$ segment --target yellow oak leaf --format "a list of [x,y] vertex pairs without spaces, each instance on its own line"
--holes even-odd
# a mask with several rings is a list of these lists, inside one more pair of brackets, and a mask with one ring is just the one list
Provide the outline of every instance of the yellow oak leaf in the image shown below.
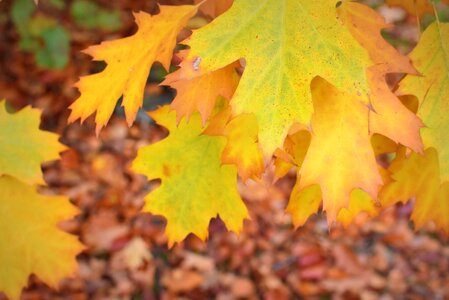
[[264,162],[262,153],[259,148],[258,140],[257,136],[258,132],[258,124],[255,116],[251,114],[241,114],[230,121],[226,126],[224,135],[228,140],[222,154],[222,163],[227,164],[235,164],[238,169],[238,173],[245,182],[249,178],[260,177],[264,170]]
[[449,147],[447,143],[449,123],[449,66],[449,24],[434,23],[428,27],[421,37],[420,41],[410,55],[415,66],[423,76],[406,76],[400,83],[397,91],[398,95],[413,95],[417,97],[419,102],[418,115],[426,125],[421,132],[425,147],[429,147],[423,157],[413,153],[408,157],[400,153],[390,169],[394,181],[387,185],[382,193],[382,201],[387,205],[400,201],[404,202],[415,196],[416,202],[412,215],[412,219],[418,228],[423,226],[427,221],[434,221],[438,227],[449,233]]
[[302,128],[296,128],[287,136],[285,140],[283,149],[277,149],[275,152],[275,158],[274,162],[275,168],[275,181],[285,176],[294,166],[301,167],[303,162],[310,143],[311,138],[310,133]]
[[[297,184],[293,188],[286,211],[292,215],[292,220],[295,227],[302,226],[312,214],[317,213],[320,207],[322,200],[322,193],[319,185],[315,184],[301,189],[299,182],[301,181],[300,174],[298,174]],[[284,145],[285,153],[277,151],[276,172],[277,178],[281,177],[294,165],[300,169],[306,156],[311,140],[311,136],[309,132],[301,129],[287,136]],[[344,226],[348,226],[362,211],[371,216],[377,215],[379,208],[370,196],[366,193],[359,189],[354,189],[350,194],[348,206],[341,209],[337,216],[337,221],[341,222]],[[372,140],[373,147],[378,144],[390,146],[385,137],[375,134]],[[396,144],[391,142],[396,148]]]
[[[286,211],[292,215],[293,224],[297,227],[304,225],[308,218],[319,210],[322,200],[321,190],[319,185],[312,185],[300,190],[300,185],[296,184],[293,189],[290,198]],[[342,208],[337,215],[337,220],[346,227],[350,225],[359,214],[363,212],[372,217],[378,215],[380,208],[368,194],[359,189],[354,189],[350,195],[348,207]],[[280,163],[287,164],[290,166],[295,165],[300,169],[303,162],[310,144],[311,137],[309,132],[302,130],[287,137],[283,148],[292,156],[288,158],[280,156]],[[377,145],[382,146],[382,150],[386,149],[389,150],[397,148],[397,144],[379,135],[374,135],[372,139],[373,148]],[[289,164],[288,161],[295,161]],[[301,180],[298,177],[298,182]]]
[[338,214],[337,219],[344,227],[348,227],[359,215],[359,214],[364,213],[370,217],[374,217],[378,215],[380,210],[380,205],[374,202],[372,198],[368,194],[363,191],[359,189],[354,189],[351,193],[349,202],[348,207],[341,209]]
[[323,199],[323,208],[327,213],[328,223],[333,223],[336,219],[339,212],[342,208],[348,207],[351,192],[355,189],[359,188],[366,192],[372,199],[377,199],[378,189],[382,183],[382,179],[379,173],[374,152],[371,145],[371,135],[368,122],[368,107],[359,102],[357,98],[341,92],[321,78],[317,78],[312,83],[312,92],[315,112],[312,118],[311,142],[303,163],[298,173],[298,179],[299,191],[311,185],[320,185]]
[[275,172],[273,181],[274,183],[276,182],[287,175],[293,167],[294,165],[290,163],[283,158],[276,152],[274,154],[274,162],[273,162],[275,170],[273,171]]
[[448,138],[449,120],[448,116],[449,112],[449,24],[445,23],[441,24],[433,23],[426,30],[422,35],[419,43],[410,55],[414,65],[423,76],[406,76],[400,83],[397,92],[400,95],[413,95],[417,97],[420,103],[418,111],[418,115],[423,121],[426,127],[421,130],[422,138],[426,147],[434,147],[438,152],[442,181],[449,181],[449,153]]
[[271,157],[276,148],[281,147],[290,127],[296,122],[308,124],[313,111],[310,84],[314,77],[321,76],[342,91],[359,97],[362,102],[368,103],[368,96],[370,92],[369,82],[365,70],[373,64],[367,52],[352,35],[348,28],[338,17],[338,11],[348,3],[344,3],[336,9],[336,1],[330,0],[317,1],[301,0],[235,0],[232,7],[214,21],[193,33],[187,44],[191,48],[187,58],[190,67],[183,70],[185,77],[194,77],[220,69],[242,58],[246,61],[245,70],[231,103],[234,115],[245,113],[252,113],[256,116],[259,126],[259,141],[265,156]]
[[190,232],[202,239],[207,238],[210,219],[219,215],[229,230],[239,233],[242,228],[243,220],[248,217],[247,209],[240,197],[236,188],[237,178],[237,171],[235,166],[221,164],[221,154],[226,144],[226,138],[203,134],[202,122],[199,114],[192,115],[189,122],[182,120],[177,128],[176,123],[176,113],[170,110],[169,106],[165,106],[155,111],[150,113],[157,123],[167,128],[171,132],[167,138],[155,144],[139,149],[138,155],[132,165],[132,170],[147,176],[149,180],[156,179],[161,179],[161,186],[147,196],[144,211],[164,216],[167,220],[166,232],[169,240],[169,244],[182,241]]
[[221,159],[223,164],[232,164],[237,166],[238,173],[244,182],[250,178],[259,178],[262,174],[264,170],[264,162],[262,153],[259,148],[257,140],[258,126],[255,116],[251,114],[243,114],[231,119],[231,111],[230,107],[226,107],[213,117],[209,125],[203,133],[213,136],[223,136],[227,138],[227,142],[222,154]]
[[289,135],[286,140],[284,144],[284,148],[291,156],[292,161],[294,162],[296,166],[301,167],[307,152],[309,145],[310,147],[311,136],[309,132],[305,130],[299,130],[293,134]]
[[180,75],[184,66],[185,65],[181,64],[181,69],[168,75],[161,85],[168,85],[177,90],[177,94],[171,105],[172,109],[176,110],[178,121],[183,117],[189,118],[195,111],[199,111],[202,117],[204,125],[215,107],[218,96],[221,96],[230,100],[238,84],[238,75],[235,70],[237,64],[232,64],[216,71],[193,78],[183,79]]
[[449,233],[449,182],[445,180],[442,184],[440,173],[438,154],[434,148],[429,148],[425,150],[424,155],[419,155],[413,152],[408,158],[405,154],[405,151],[400,152],[397,157],[393,162],[389,169],[392,174],[392,182],[386,185],[382,190],[380,194],[381,201],[383,206],[387,207],[398,202],[407,203],[411,198],[415,199],[413,212],[411,218],[417,228],[420,228],[430,221],[433,221],[436,225],[447,233]]
[[214,18],[220,15],[230,8],[233,2],[233,0],[206,0],[208,1],[200,0],[195,0],[194,3],[197,4],[203,3],[200,7],[200,9],[204,14]]
[[[422,139],[420,135],[420,131],[424,126],[423,122],[411,111],[404,105],[398,97],[393,94],[386,83],[380,83],[378,80],[378,85],[372,89],[373,95],[371,105],[372,109],[369,111],[370,131],[374,133],[379,133],[389,138],[397,143],[404,145],[416,152],[422,153],[424,147]],[[371,78],[381,77],[385,78],[385,76],[369,69],[368,73]]]
[[169,68],[178,33],[186,24],[190,18],[196,14],[198,6],[160,6],[159,14],[152,16],[144,12],[134,13],[138,28],[137,32],[132,36],[117,40],[103,42],[99,45],[90,47],[84,52],[90,55],[96,60],[103,60],[108,64],[102,72],[81,78],[76,85],[82,95],[69,107],[72,111],[68,122],[73,122],[79,118],[83,121],[92,114],[96,112],[97,133],[109,120],[119,98],[123,95],[122,104],[124,108],[128,124],[131,125],[135,119],[137,113],[143,102],[144,89],[151,67],[155,61],[160,62],[167,71]]
[[31,107],[27,107],[16,113],[8,113],[6,109],[6,101],[0,101],[0,175],[5,174],[15,177],[29,184],[45,184],[43,178],[41,167],[42,162],[58,159],[60,152],[67,148],[58,142],[58,136],[55,134],[39,130],[40,118],[40,111]]
[[[320,188],[318,185],[313,185],[300,190],[299,185],[295,185],[292,192],[290,200],[285,211],[291,214],[293,223],[296,228],[304,225],[310,216],[318,212],[321,204],[322,196]],[[356,189],[351,192],[348,207],[342,208],[338,214],[337,219],[344,227],[348,227],[361,212],[365,213],[371,217],[377,216],[379,212],[379,208],[368,194],[359,189]]]
[[[296,184],[293,189],[290,198],[286,211],[291,214],[293,223],[296,228],[301,226],[305,224],[308,218],[319,210],[322,200],[322,195],[321,190],[319,185],[312,185],[305,188],[301,188],[299,184]],[[300,179],[298,176],[298,182]]]
[[11,299],[19,299],[22,288],[26,286],[30,275],[34,274],[51,287],[57,288],[59,282],[62,278],[72,275],[76,270],[76,255],[84,249],[76,237],[64,232],[58,228],[58,222],[71,218],[77,213],[77,209],[69,203],[66,197],[46,196],[38,194],[34,188],[10,176],[4,175],[0,177],[0,230],[1,234],[0,257],[0,289]]

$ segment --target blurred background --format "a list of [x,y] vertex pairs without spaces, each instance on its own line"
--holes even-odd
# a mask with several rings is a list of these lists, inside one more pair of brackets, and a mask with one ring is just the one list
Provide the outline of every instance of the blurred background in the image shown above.
[[[60,225],[63,229],[78,236],[88,249],[78,256],[79,272],[75,277],[62,280],[59,291],[52,290],[33,276],[23,294],[23,299],[127,299],[140,300],[165,299],[449,299],[449,240],[431,226],[416,233],[408,221],[411,205],[393,207],[371,221],[362,215],[347,230],[337,227],[329,230],[324,215],[313,216],[304,227],[295,230],[288,215],[284,212],[295,177],[295,171],[273,185],[270,170],[260,182],[239,183],[239,189],[249,209],[252,220],[246,222],[241,236],[229,233],[219,219],[211,221],[209,241],[203,242],[191,235],[181,244],[169,249],[164,234],[165,221],[161,217],[140,213],[144,196],[158,185],[127,170],[138,148],[161,139],[168,133],[155,125],[142,109],[133,127],[128,128],[119,105],[108,126],[96,137],[93,119],[89,118],[84,124],[67,125],[68,107],[79,95],[73,84],[82,76],[100,71],[105,65],[101,62],[93,62],[81,50],[105,40],[115,39],[134,34],[135,28],[132,11],[158,12],[158,4],[186,4],[192,1],[116,0],[40,0],[37,7],[33,0],[1,0],[0,5],[0,99],[5,98],[12,108],[19,109],[27,105],[43,109],[42,128],[60,134],[62,142],[70,147],[58,161],[44,165],[45,179],[49,186],[41,188],[43,193],[67,195],[80,210],[79,216]],[[419,26],[415,17],[398,8],[389,8],[380,1],[365,1],[398,26],[384,32],[384,37],[405,53],[411,50],[419,38],[420,29],[431,23],[435,16],[426,15]],[[152,69],[145,92],[144,110],[152,110],[158,105],[170,102],[175,93],[168,88],[158,86],[167,72],[156,64]],[[207,16],[201,15],[190,22],[191,29],[210,21]],[[443,6],[440,11],[442,20],[448,20],[449,10]]]

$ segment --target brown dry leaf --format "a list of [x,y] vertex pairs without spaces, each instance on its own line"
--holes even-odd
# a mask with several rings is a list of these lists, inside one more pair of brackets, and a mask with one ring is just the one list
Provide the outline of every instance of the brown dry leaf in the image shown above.
[[237,277],[232,281],[231,286],[231,291],[233,296],[238,299],[244,298],[245,299],[249,298],[254,295],[255,291],[255,288],[253,282],[247,278],[239,277]]
[[163,285],[170,291],[175,293],[186,292],[190,291],[199,287],[203,283],[204,279],[203,275],[196,271],[186,270],[180,269],[176,269],[164,275],[162,281]]
[[185,252],[185,257],[183,262],[182,265],[185,269],[194,269],[202,272],[203,273],[212,273],[215,271],[215,267],[213,259],[209,257],[197,254],[190,252]]
[[356,275],[358,274],[362,274],[364,270],[362,266],[359,261],[357,256],[352,249],[347,246],[343,244],[338,244],[333,249],[333,254],[336,260],[336,265],[348,273]]
[[151,260],[152,256],[148,247],[148,246],[143,239],[139,237],[134,237],[119,253],[127,266],[131,270],[137,270],[143,263]]

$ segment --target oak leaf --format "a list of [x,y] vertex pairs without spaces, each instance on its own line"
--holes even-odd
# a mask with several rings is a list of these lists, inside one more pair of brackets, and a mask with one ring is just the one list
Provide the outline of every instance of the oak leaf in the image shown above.
[[440,172],[438,154],[434,148],[429,148],[425,150],[424,155],[420,155],[413,153],[407,157],[404,151],[399,153],[397,158],[393,162],[389,169],[392,174],[392,182],[386,185],[381,192],[381,197],[382,205],[387,207],[399,202],[406,203],[411,199],[415,199],[411,219],[418,229],[426,225],[429,221],[433,221],[436,225],[447,233],[449,233],[449,181],[442,182]]
[[363,213],[372,218],[378,215],[381,207],[380,203],[375,203],[369,194],[360,189],[354,189],[351,193],[348,205],[347,207],[341,209],[338,214],[337,219],[344,227],[350,226],[359,215]]
[[135,119],[137,113],[143,102],[144,89],[151,67],[155,61],[160,62],[167,71],[169,68],[178,33],[186,24],[190,18],[196,14],[198,6],[160,6],[159,14],[152,16],[144,12],[134,13],[138,28],[137,32],[132,36],[117,40],[109,41],[88,48],[84,51],[96,60],[103,60],[108,64],[102,72],[84,77],[83,76],[76,85],[82,95],[69,107],[72,111],[68,122],[73,122],[79,118],[83,121],[92,114],[96,112],[97,133],[109,120],[119,98],[123,95],[122,104],[124,108],[128,124],[131,125]]
[[221,160],[223,164],[233,164],[237,166],[239,176],[245,181],[250,178],[260,178],[264,170],[264,162],[262,153],[259,147],[257,138],[258,130],[258,125],[255,116],[251,114],[242,114],[232,119],[231,107],[226,106],[212,118],[204,133],[213,136],[223,136],[227,138],[227,143],[222,153]]
[[390,168],[393,181],[385,187],[381,194],[383,203],[387,206],[399,201],[405,202],[412,197],[416,198],[415,205],[412,215],[412,219],[418,228],[422,226],[429,221],[434,221],[438,227],[449,233],[449,148],[447,142],[449,123],[449,72],[449,24],[434,23],[428,27],[423,34],[419,43],[410,55],[415,66],[423,76],[406,76],[400,83],[397,91],[398,95],[413,95],[417,97],[419,102],[418,115],[423,121],[426,126],[421,132],[424,144],[427,148],[423,157],[413,153],[408,156],[400,153]]
[[369,132],[368,107],[359,102],[356,97],[341,92],[321,78],[317,78],[312,83],[312,91],[315,112],[312,118],[312,135],[311,142],[303,163],[298,172],[298,180],[299,190],[315,184],[320,185],[323,199],[323,208],[327,213],[328,223],[333,223],[341,209],[348,206],[351,192],[355,189],[359,188],[366,192],[373,199],[377,199],[378,189],[382,183],[382,179],[379,173],[374,152],[371,146],[371,133]]
[[306,130],[303,126],[296,124],[297,126],[294,125],[290,131],[289,135],[285,139],[283,149],[277,149],[274,154],[274,159],[275,175],[274,182],[281,178],[285,176],[293,167],[300,167],[303,162],[309,146],[311,137],[310,132]]
[[166,76],[165,80],[160,84],[169,86],[177,90],[177,94],[172,103],[171,108],[177,111],[178,123],[183,116],[188,120],[192,113],[199,111],[201,115],[204,125],[214,109],[218,97],[221,96],[228,100],[230,100],[238,84],[238,75],[235,70],[237,64],[232,64],[216,71],[193,78],[181,78],[182,70],[185,66],[182,62],[180,69]]
[[29,184],[45,184],[42,175],[41,164],[46,161],[54,160],[59,158],[59,153],[67,148],[58,142],[58,136],[55,134],[39,130],[40,118],[40,112],[36,109],[27,107],[16,113],[8,113],[6,109],[6,101],[0,101],[0,176],[4,174],[15,177]]
[[238,171],[238,173],[244,181],[250,178],[260,177],[264,170],[264,164],[263,155],[259,148],[258,139],[258,125],[256,117],[252,114],[241,114],[234,118],[226,125],[224,135],[228,140],[222,154],[222,164],[236,164]]
[[77,209],[69,203],[68,199],[64,197],[44,196],[37,193],[33,187],[5,174],[0,179],[0,231],[2,235],[2,241],[0,247],[0,289],[11,299],[19,299],[22,288],[26,286],[29,275],[34,274],[51,287],[57,288],[59,282],[62,278],[72,275],[76,270],[76,255],[84,248],[75,237],[58,229],[58,222],[71,218],[77,213]]
[[419,43],[410,55],[414,65],[423,76],[406,76],[400,83],[397,92],[398,95],[413,95],[417,97],[420,103],[418,111],[418,115],[424,122],[425,128],[421,129],[421,134],[425,147],[433,147],[438,150],[440,168],[442,173],[442,180],[449,181],[449,148],[447,142],[447,131],[449,127],[449,118],[447,117],[449,113],[449,24],[445,23],[440,24],[432,23],[423,34]]
[[[295,227],[299,227],[305,224],[309,217],[314,214],[317,213],[321,205],[322,199],[322,195],[321,190],[319,185],[312,185],[305,188],[301,188],[297,183],[293,188],[288,205],[285,211],[291,214],[293,223]],[[300,180],[299,176],[296,180]]]
[[[291,197],[288,205],[286,211],[292,215],[293,224],[297,227],[304,225],[310,216],[318,212],[322,201],[322,195],[319,185],[312,185],[301,190],[299,189],[299,185],[296,185],[293,189]],[[341,223],[345,228],[352,224],[355,218],[359,216],[360,213],[364,213],[371,217],[376,216],[380,211],[379,207],[368,194],[359,189],[354,189],[350,194],[350,196],[347,207],[342,208],[337,215],[337,221]]]
[[183,240],[190,232],[202,239],[207,238],[210,219],[219,216],[226,225],[228,229],[237,233],[241,231],[244,219],[248,217],[247,209],[240,197],[236,188],[237,178],[236,166],[222,165],[221,160],[221,154],[226,144],[226,138],[222,137],[210,136],[203,134],[202,122],[199,114],[192,115],[188,123],[183,119],[177,128],[176,113],[170,110],[168,105],[150,113],[158,124],[167,128],[171,132],[167,138],[155,144],[139,149],[138,155],[132,165],[132,170],[147,176],[149,180],[156,179],[161,179],[161,186],[147,196],[144,211],[164,216],[167,220],[166,231],[170,245]]
[[[299,169],[296,185],[293,190],[287,210],[293,215],[293,220],[296,226],[302,225],[310,215],[318,210],[323,198],[323,209],[326,210],[329,222],[339,221],[347,226],[362,210],[369,215],[375,215],[379,210],[377,199],[378,192],[383,180],[375,159],[376,155],[375,150],[380,151],[387,146],[391,148],[390,142],[385,145],[384,138],[381,144],[373,143],[372,135],[377,133],[417,151],[422,151],[423,145],[418,132],[423,125],[419,118],[404,106],[397,96],[392,93],[386,82],[385,77],[387,73],[417,73],[408,59],[400,54],[382,38],[380,31],[388,26],[381,17],[374,13],[372,9],[357,3],[346,3],[340,10],[339,15],[353,36],[367,51],[371,59],[376,65],[369,67],[366,72],[369,81],[371,85],[369,105],[365,105],[349,94],[345,94],[321,80],[312,83],[315,113],[312,118],[311,132],[312,140],[303,164],[295,163]],[[321,187],[321,194],[316,190]]]
[[[312,215],[318,212],[322,202],[322,193],[319,185],[315,184],[302,189],[299,184],[296,184],[293,189],[290,198],[286,211],[291,214],[293,223],[297,227],[304,225],[308,218]],[[349,226],[358,215],[363,212],[371,216],[377,215],[379,211],[379,207],[368,194],[359,189],[354,189],[350,194],[348,206],[341,209],[337,216],[337,220],[346,227]],[[282,164],[289,164],[289,167],[295,166],[300,169],[303,163],[309,147],[311,139],[311,134],[303,129],[288,136],[284,145],[286,152],[289,157],[285,157],[285,154],[278,157],[277,163]],[[382,142],[387,139],[383,137]],[[298,182],[301,180],[298,176]],[[393,141],[392,144],[396,145]]]

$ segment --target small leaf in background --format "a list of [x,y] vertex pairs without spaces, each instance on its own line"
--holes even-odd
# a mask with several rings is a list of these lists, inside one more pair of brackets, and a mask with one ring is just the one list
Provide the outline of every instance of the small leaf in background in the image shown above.
[[27,0],[15,0],[11,10],[11,14],[12,20],[20,36],[20,48],[25,51],[31,51],[37,47],[37,42],[32,38],[29,27],[29,23],[32,16],[36,9],[35,5],[31,1]]
[[44,44],[36,53],[36,60],[38,65],[45,68],[59,69],[65,67],[67,64],[69,59],[68,55],[70,50],[70,37],[68,32],[64,28],[59,26],[55,26],[44,29],[41,34]]
[[[55,69],[60,69],[65,67],[68,63],[70,50],[70,35],[65,28],[58,24],[58,20],[36,12],[36,8],[32,1],[28,0],[16,0],[13,5],[11,13],[13,21],[20,36],[20,48],[24,51],[34,53],[37,65],[42,68]],[[50,4],[57,8],[64,8],[57,0],[53,0]]]
[[[65,8],[66,6],[66,4],[64,0],[46,0],[46,2],[45,3],[50,5],[55,8],[60,10]],[[35,0],[36,2],[37,4],[37,0]]]

